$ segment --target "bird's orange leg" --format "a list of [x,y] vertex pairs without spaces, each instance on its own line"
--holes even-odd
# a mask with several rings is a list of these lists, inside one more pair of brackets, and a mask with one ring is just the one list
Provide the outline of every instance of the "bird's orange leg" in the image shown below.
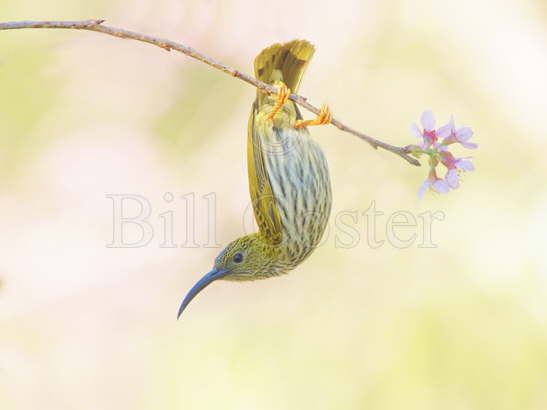
[[291,93],[291,91],[284,83],[280,83],[278,87],[277,96],[277,100],[275,105],[271,112],[268,114],[267,118],[268,120],[272,120],[282,107],[287,101]]
[[332,120],[332,115],[327,105],[321,105],[320,112],[315,119],[311,120],[300,120],[295,123],[294,128],[298,129],[309,126],[320,125],[324,125],[329,124]]

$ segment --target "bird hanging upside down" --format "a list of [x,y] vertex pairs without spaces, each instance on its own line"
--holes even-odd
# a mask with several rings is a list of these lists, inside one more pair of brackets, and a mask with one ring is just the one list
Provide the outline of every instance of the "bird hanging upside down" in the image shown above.
[[331,209],[332,196],[327,162],[319,145],[310,138],[307,126],[329,124],[331,117],[328,107],[323,106],[318,117],[313,120],[303,120],[296,104],[288,99],[292,90],[297,93],[302,76],[315,51],[313,45],[303,40],[296,40],[283,44],[275,44],[263,50],[256,58],[254,64],[256,78],[279,88],[276,95],[268,95],[258,90],[249,120],[247,150],[249,187],[254,212],[259,232],[243,236],[230,243],[216,258],[213,269],[199,280],[189,292],[182,303],[178,312],[178,318],[192,299],[203,289],[215,280],[250,281],[284,274],[293,269],[311,254],[320,241],[327,224]]

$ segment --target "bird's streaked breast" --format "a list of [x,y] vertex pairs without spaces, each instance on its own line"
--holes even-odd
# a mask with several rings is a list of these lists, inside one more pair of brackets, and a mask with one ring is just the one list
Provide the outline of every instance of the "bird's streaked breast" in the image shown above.
[[263,150],[267,171],[281,219],[283,234],[282,245],[285,249],[289,265],[295,266],[306,258],[319,243],[327,224],[330,213],[332,198],[328,166],[322,150],[316,142],[311,139],[307,129],[281,128],[274,127],[269,139],[263,141]]

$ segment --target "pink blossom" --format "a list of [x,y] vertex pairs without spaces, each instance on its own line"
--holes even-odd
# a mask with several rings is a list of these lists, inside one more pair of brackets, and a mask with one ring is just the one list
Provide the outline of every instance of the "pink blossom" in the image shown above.
[[461,169],[465,171],[473,171],[474,167],[473,163],[467,158],[471,157],[459,158],[455,158],[452,153],[446,150],[439,150],[439,155],[441,163],[446,166],[447,169],[451,170],[456,168]]
[[469,140],[473,135],[473,131],[468,127],[461,127],[457,129],[456,128],[453,118],[451,117],[449,123],[442,127],[448,127],[449,133],[444,139],[442,143],[444,145],[448,145],[456,142],[460,143],[464,147],[470,149],[475,149],[479,146],[475,143],[469,142]]
[[439,138],[444,138],[450,135],[450,128],[444,129],[435,130],[436,120],[431,110],[427,110],[422,113],[421,118],[421,124],[424,130],[421,130],[416,123],[411,123],[411,130],[414,135],[418,138],[423,138],[424,142],[425,143],[420,146],[424,149],[429,148],[432,144],[436,143]]
[[443,151],[438,155],[440,155],[440,159],[443,165],[445,165],[449,170],[452,169],[456,168],[456,163],[458,160],[454,157],[452,153],[448,151]]
[[439,193],[442,194],[448,193],[450,188],[449,184],[444,180],[437,176],[435,167],[431,167],[429,175],[427,179],[423,182],[418,191],[418,197],[421,198],[424,196],[428,188]]
[[[446,124],[435,130],[436,121],[432,112],[428,110],[422,113],[421,118],[421,124],[424,129],[420,129],[416,123],[411,124],[411,130],[414,135],[423,140],[417,145],[411,145],[407,146],[408,151],[418,158],[422,155],[428,155],[429,173],[427,178],[421,185],[418,191],[418,197],[423,197],[428,189],[442,194],[447,193],[452,189],[457,189],[460,185],[460,172],[474,171],[474,166],[468,157],[456,158],[450,150],[451,144],[457,143],[461,144],[464,148],[475,149],[478,145],[468,141],[473,135],[473,131],[468,127],[464,127],[456,128],[453,118]],[[443,165],[447,171],[444,178],[438,178],[436,168],[439,164]]]

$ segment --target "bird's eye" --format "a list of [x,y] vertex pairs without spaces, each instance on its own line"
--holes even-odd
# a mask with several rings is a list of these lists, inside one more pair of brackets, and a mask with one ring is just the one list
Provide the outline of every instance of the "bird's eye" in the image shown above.
[[243,255],[241,253],[237,253],[233,255],[233,260],[234,262],[239,264],[240,263],[243,261]]

